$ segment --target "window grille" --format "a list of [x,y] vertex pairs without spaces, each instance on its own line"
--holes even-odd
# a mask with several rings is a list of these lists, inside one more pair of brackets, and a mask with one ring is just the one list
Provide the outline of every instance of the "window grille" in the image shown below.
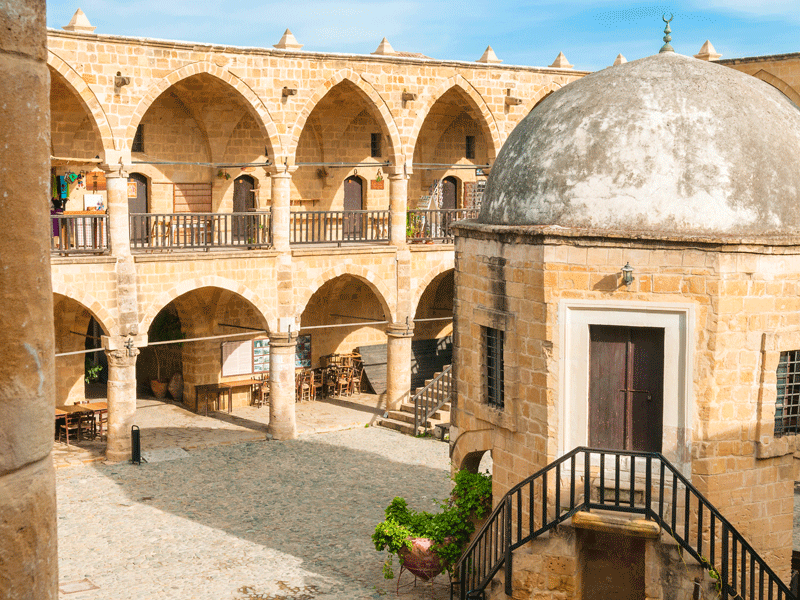
[[504,377],[503,354],[504,332],[493,328],[482,327],[485,360],[484,371],[484,386],[486,390],[487,403],[491,406],[500,409],[504,408]]
[[792,435],[800,433],[800,350],[781,352],[777,372],[777,395],[776,402],[774,436],[779,437],[785,435]]
[[371,133],[371,157],[375,158],[379,158],[382,156],[381,139],[381,133]]
[[139,124],[136,130],[131,149],[132,152],[144,152],[144,138],[143,125]]
[[465,157],[468,159],[475,159],[475,136],[471,135],[467,135],[466,138]]

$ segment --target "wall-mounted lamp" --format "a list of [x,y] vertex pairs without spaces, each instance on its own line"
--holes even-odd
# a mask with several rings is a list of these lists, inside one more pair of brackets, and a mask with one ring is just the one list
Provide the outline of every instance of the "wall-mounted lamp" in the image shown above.
[[123,77],[120,71],[118,71],[114,79],[114,84],[116,88],[120,88],[126,85],[130,84],[130,77]]
[[634,279],[633,274],[634,269],[630,265],[628,261],[622,269],[622,275],[623,281],[627,287],[630,287]]
[[505,104],[509,106],[514,106],[519,105],[523,103],[522,99],[511,95],[512,90],[509,87],[507,90],[507,94],[505,98]]
[[127,356],[132,357],[136,355],[135,351],[134,353],[135,348],[134,343],[132,338],[128,337],[124,345],[126,349]]
[[290,88],[286,86],[282,88],[282,96],[285,97],[292,96],[297,94],[297,89],[295,88]]
[[414,101],[418,98],[416,93],[409,92],[404,90],[401,97],[404,102]]

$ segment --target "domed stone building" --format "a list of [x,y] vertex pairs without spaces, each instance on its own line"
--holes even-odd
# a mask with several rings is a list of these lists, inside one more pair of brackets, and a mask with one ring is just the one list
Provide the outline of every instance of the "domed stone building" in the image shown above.
[[[715,586],[708,573],[721,573],[725,595],[757,590],[765,564],[784,582],[789,582],[792,544],[793,454],[797,445],[800,338],[800,109],[764,82],[716,64],[667,52],[599,71],[546,97],[511,133],[492,170],[478,219],[457,224],[454,314],[456,398],[450,444],[455,467],[476,467],[482,454],[491,450],[495,504],[512,540],[520,541],[504,591],[518,597],[693,597],[694,587]],[[645,522],[606,517],[597,508],[645,514]],[[525,480],[557,460],[559,469]],[[606,452],[569,452],[579,446],[610,450]],[[478,589],[480,582],[469,580],[464,589]]]

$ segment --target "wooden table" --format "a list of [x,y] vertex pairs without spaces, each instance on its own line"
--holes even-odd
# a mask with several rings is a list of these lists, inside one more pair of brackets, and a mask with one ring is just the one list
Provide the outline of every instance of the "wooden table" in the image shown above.
[[231,413],[232,401],[232,390],[236,388],[249,387],[251,388],[251,404],[252,402],[252,391],[254,386],[260,386],[264,381],[250,378],[252,379],[246,379],[222,382],[220,385],[224,385],[228,387],[228,412]]
[[103,428],[104,423],[107,423],[107,416],[105,420],[101,417],[108,414],[108,406],[107,402],[90,402],[90,403],[79,405],[92,410],[97,416],[98,434],[102,437],[104,435]]

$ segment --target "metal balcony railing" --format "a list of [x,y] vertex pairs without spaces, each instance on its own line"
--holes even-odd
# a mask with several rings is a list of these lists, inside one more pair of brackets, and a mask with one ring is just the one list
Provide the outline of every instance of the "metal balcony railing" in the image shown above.
[[391,223],[390,212],[386,210],[360,211],[300,211],[291,213],[290,222],[290,244],[338,243],[388,243]]
[[424,241],[453,242],[453,236],[451,226],[454,222],[465,219],[478,217],[478,209],[433,209],[429,210],[410,210],[407,214],[407,222],[406,235],[408,241]]
[[175,213],[161,214],[147,213],[130,215],[130,227],[131,249],[136,250],[161,250],[184,249],[204,250],[232,248],[239,249],[266,248],[271,246],[270,212],[245,212],[243,213]]
[[445,404],[450,402],[452,393],[452,365],[446,365],[442,372],[432,379],[431,382],[417,392],[412,398],[411,402],[414,404],[415,426],[414,430],[415,434],[419,434],[422,430],[427,432],[428,424],[428,420]]
[[512,564],[514,551],[581,511],[596,509],[638,514],[657,523],[716,580],[718,597],[722,599],[795,600],[795,596],[729,521],[661,454],[591,449],[579,446],[512,488],[497,505],[454,567],[450,599],[484,599],[486,588],[502,567],[505,571],[505,594],[512,595]]
[[108,219],[106,214],[90,215],[51,215],[52,234],[51,239],[51,252],[61,254],[102,254],[109,251]]

